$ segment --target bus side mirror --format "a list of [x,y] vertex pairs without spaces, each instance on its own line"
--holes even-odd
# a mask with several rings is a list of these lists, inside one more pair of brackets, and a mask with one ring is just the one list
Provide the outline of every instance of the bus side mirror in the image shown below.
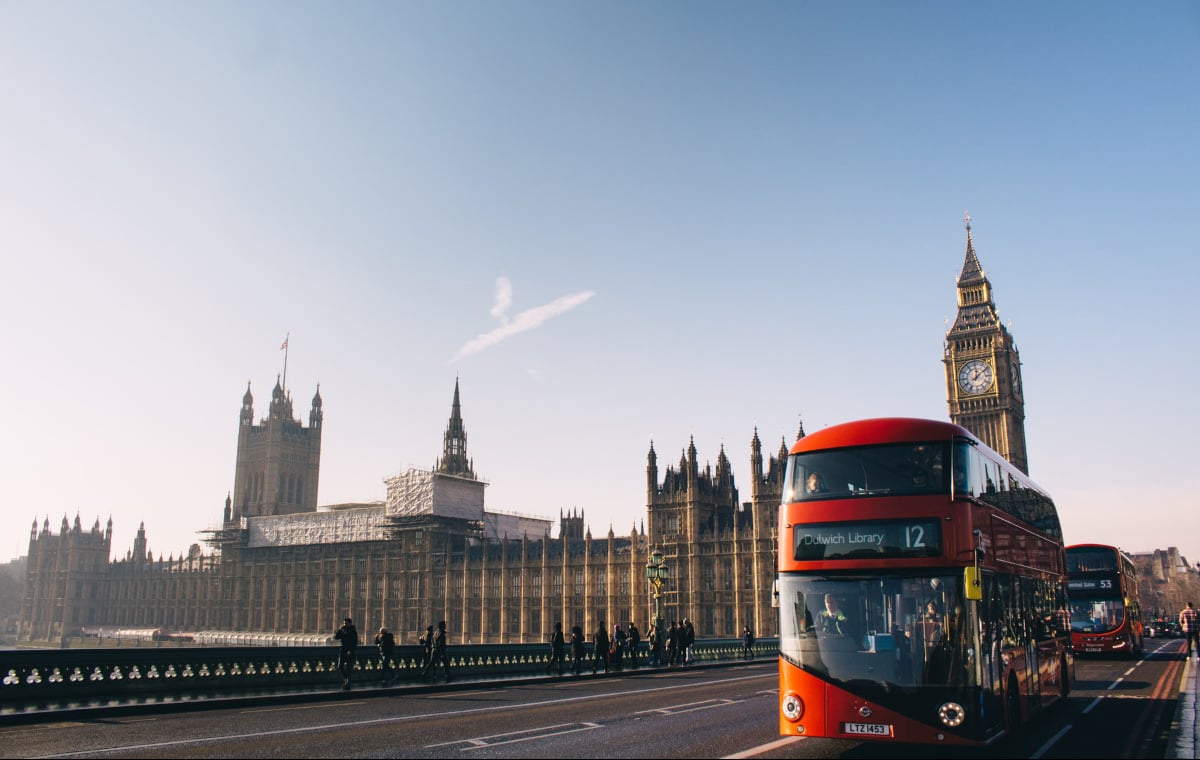
[[981,601],[983,597],[978,568],[973,566],[964,568],[964,578],[963,582],[964,592],[964,597],[969,600]]

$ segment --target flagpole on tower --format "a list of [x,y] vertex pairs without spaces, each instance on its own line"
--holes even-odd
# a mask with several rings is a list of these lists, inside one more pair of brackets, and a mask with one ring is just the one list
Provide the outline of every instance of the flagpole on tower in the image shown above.
[[287,363],[288,345],[290,337],[290,332],[288,332],[281,346],[281,350],[283,350],[285,354],[282,379],[282,387],[286,392],[286,375]]

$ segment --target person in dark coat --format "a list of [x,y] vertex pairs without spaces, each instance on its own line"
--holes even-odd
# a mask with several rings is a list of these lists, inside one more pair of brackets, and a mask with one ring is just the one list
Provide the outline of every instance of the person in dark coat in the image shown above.
[[593,673],[596,674],[597,670],[602,669],[607,673],[610,642],[609,637],[603,620],[601,619],[593,636],[594,649],[593,658]]
[[447,651],[447,642],[446,621],[439,621],[437,629],[432,636],[432,643],[430,659],[422,673],[422,677],[432,676],[433,680],[437,681],[437,669],[440,664],[443,668],[447,683],[451,681],[450,663]]
[[582,664],[586,655],[586,651],[583,632],[580,626],[576,625],[572,629],[571,633],[570,648],[572,658],[571,669],[575,676],[580,675]]
[[419,639],[418,643],[421,649],[422,678],[427,671],[432,658],[434,631],[433,626],[427,626],[424,633]]
[[381,627],[375,638],[375,642],[379,651],[383,682],[383,685],[388,685],[394,678],[394,673],[392,663],[395,647],[394,635],[385,627]]
[[680,630],[674,620],[672,620],[665,634],[666,644],[666,665],[673,666],[677,664],[679,656]]
[[619,623],[615,625],[611,640],[610,656],[610,664],[619,670],[623,668],[623,659],[625,650],[628,642],[626,634]]
[[546,670],[547,673],[551,672],[556,662],[558,667],[558,675],[562,676],[564,664],[564,651],[565,649],[564,636],[561,622],[556,622],[554,628],[551,638],[551,655]]
[[628,627],[628,635],[629,657],[632,667],[638,668],[638,657],[641,640],[641,636],[639,631],[634,622],[630,621]]
[[680,647],[684,665],[689,665],[694,662],[693,651],[695,640],[695,631],[694,626],[690,619],[685,619],[681,628],[680,635]]
[[343,690],[350,690],[350,680],[356,657],[356,651],[358,643],[358,635],[357,630],[351,618],[346,617],[342,625],[335,631],[334,638],[340,642],[338,668],[343,676]]

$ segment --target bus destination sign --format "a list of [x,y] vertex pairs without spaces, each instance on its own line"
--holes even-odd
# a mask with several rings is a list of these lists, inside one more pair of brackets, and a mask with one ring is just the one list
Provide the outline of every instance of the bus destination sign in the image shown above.
[[938,519],[914,519],[893,521],[811,524],[798,523],[793,526],[794,542],[794,560],[801,561],[865,559],[869,558],[924,557],[938,556],[942,553],[941,525]]
[[1111,578],[1089,578],[1085,579],[1075,578],[1068,579],[1068,591],[1096,591],[1100,590],[1107,591],[1115,591],[1117,587],[1116,582]]

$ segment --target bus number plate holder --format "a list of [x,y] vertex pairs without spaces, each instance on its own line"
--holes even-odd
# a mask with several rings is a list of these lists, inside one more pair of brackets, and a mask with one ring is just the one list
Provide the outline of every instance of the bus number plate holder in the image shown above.
[[847,722],[843,724],[843,732],[847,734],[858,735],[881,736],[893,736],[893,726],[886,724],[858,723]]

